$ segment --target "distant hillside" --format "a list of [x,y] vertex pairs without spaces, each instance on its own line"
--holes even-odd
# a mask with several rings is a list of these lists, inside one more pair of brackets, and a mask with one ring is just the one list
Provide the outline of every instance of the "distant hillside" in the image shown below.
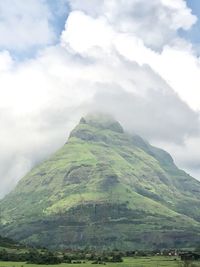
[[4,249],[8,250],[6,249],[10,250],[14,249],[15,250],[20,248],[24,248],[24,246],[20,244],[9,238],[4,237],[0,236],[0,250]]
[[117,121],[108,116],[100,115],[83,117],[71,133],[67,143],[50,158],[31,170],[18,184],[16,188],[0,202],[2,216],[0,230],[1,234],[27,243],[54,248],[73,247],[71,248],[86,247],[132,249],[146,249],[176,247],[189,247],[198,245],[200,234],[200,183],[180,169],[176,167],[170,155],[161,149],[152,146],[140,137],[128,135]]
[[12,239],[2,237],[1,235],[0,237],[0,247],[8,247],[12,246],[16,244]]

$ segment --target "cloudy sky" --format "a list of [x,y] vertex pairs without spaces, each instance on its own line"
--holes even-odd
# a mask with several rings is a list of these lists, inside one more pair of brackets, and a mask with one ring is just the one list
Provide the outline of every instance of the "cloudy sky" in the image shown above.
[[200,180],[200,58],[200,0],[194,0],[35,0],[0,0],[0,163],[0,198],[12,189],[20,178],[37,163],[46,158],[65,142],[70,131],[78,121],[81,116],[91,111],[103,111],[112,114],[119,120],[126,130],[132,133],[138,133],[153,144],[162,147],[170,152],[179,166]]

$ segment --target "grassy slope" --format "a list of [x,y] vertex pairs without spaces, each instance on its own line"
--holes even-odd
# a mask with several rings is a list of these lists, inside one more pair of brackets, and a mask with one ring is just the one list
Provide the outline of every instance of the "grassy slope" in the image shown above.
[[[175,166],[170,156],[165,152],[150,145],[137,136],[133,137],[126,135],[118,123],[107,121],[92,120],[86,123],[83,121],[73,130],[67,143],[54,155],[49,159],[35,168],[22,179],[15,190],[1,202],[2,212],[2,221],[11,236],[20,237],[9,223],[14,221],[16,228],[16,220],[25,224],[29,221],[50,218],[56,214],[64,214],[81,205],[86,206],[92,203],[96,205],[106,204],[115,205],[125,205],[127,210],[133,210],[134,214],[143,213],[142,221],[136,225],[137,219],[125,214],[135,231],[171,229],[177,229],[182,230],[199,228],[200,208],[199,209],[200,200],[198,192],[200,192],[200,184]],[[115,223],[116,232],[125,230],[125,236],[129,230],[133,231],[133,228],[128,229],[127,223],[122,225],[122,221],[116,225],[116,218],[109,218],[111,222]],[[34,232],[30,240],[37,240],[38,236]],[[86,214],[87,222],[91,221],[90,214]]]

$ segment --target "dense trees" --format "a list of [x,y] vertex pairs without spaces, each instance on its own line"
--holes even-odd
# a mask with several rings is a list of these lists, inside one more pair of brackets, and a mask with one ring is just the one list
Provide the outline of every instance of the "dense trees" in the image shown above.
[[26,260],[28,263],[41,264],[58,264],[62,262],[62,259],[57,256],[53,253],[48,251],[42,252],[38,252],[37,250],[33,250],[26,254]]
[[61,259],[55,255],[51,252],[46,251],[44,252],[40,252],[36,250],[31,250],[28,252],[23,253],[15,252],[9,252],[5,249],[0,251],[0,260],[3,261],[8,261],[25,262],[37,264],[56,264],[61,263]]
[[65,263],[81,263],[81,261],[87,260],[91,261],[95,264],[96,263],[111,262],[121,262],[123,261],[122,256],[124,256],[123,254],[117,251],[111,252],[101,252],[103,253],[92,252],[80,251],[64,253],[63,254],[59,253],[54,253],[47,250],[43,250],[31,249],[30,250],[26,252],[22,252],[18,251],[10,252],[5,249],[1,250],[0,251],[0,261],[6,261],[25,262],[35,264],[58,264],[62,262]]
[[50,265],[62,263],[75,263],[80,264],[88,261],[94,264],[105,264],[108,262],[122,262],[124,257],[131,257],[135,258],[143,257],[160,256],[167,257],[171,256],[173,260],[181,259],[183,263],[198,260],[200,260],[200,253],[188,251],[167,250],[143,251],[128,251],[124,252],[116,250],[97,251],[94,249],[75,250],[70,250],[53,252],[46,249],[41,249],[27,248],[23,247],[22,249],[14,249],[8,248],[4,249],[0,249],[0,261],[24,262],[33,264],[37,264]]

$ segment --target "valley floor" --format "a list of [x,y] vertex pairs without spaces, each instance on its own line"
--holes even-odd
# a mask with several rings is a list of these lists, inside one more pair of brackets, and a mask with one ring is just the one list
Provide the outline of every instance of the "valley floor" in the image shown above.
[[[124,261],[121,263],[106,263],[106,266],[113,267],[115,266],[120,267],[187,267],[200,267],[200,262],[186,263],[181,262],[180,259],[173,257],[159,257],[155,256],[153,257],[148,257],[128,258],[124,258]],[[25,264],[27,263],[19,262],[1,262],[0,260],[0,267],[46,267],[47,265]],[[94,266],[96,265],[91,263],[93,262],[84,262],[86,263],[78,264],[68,264],[64,263],[59,265],[48,265],[50,267],[65,267],[63,266],[70,267],[75,266],[80,267],[78,266],[89,267]]]

